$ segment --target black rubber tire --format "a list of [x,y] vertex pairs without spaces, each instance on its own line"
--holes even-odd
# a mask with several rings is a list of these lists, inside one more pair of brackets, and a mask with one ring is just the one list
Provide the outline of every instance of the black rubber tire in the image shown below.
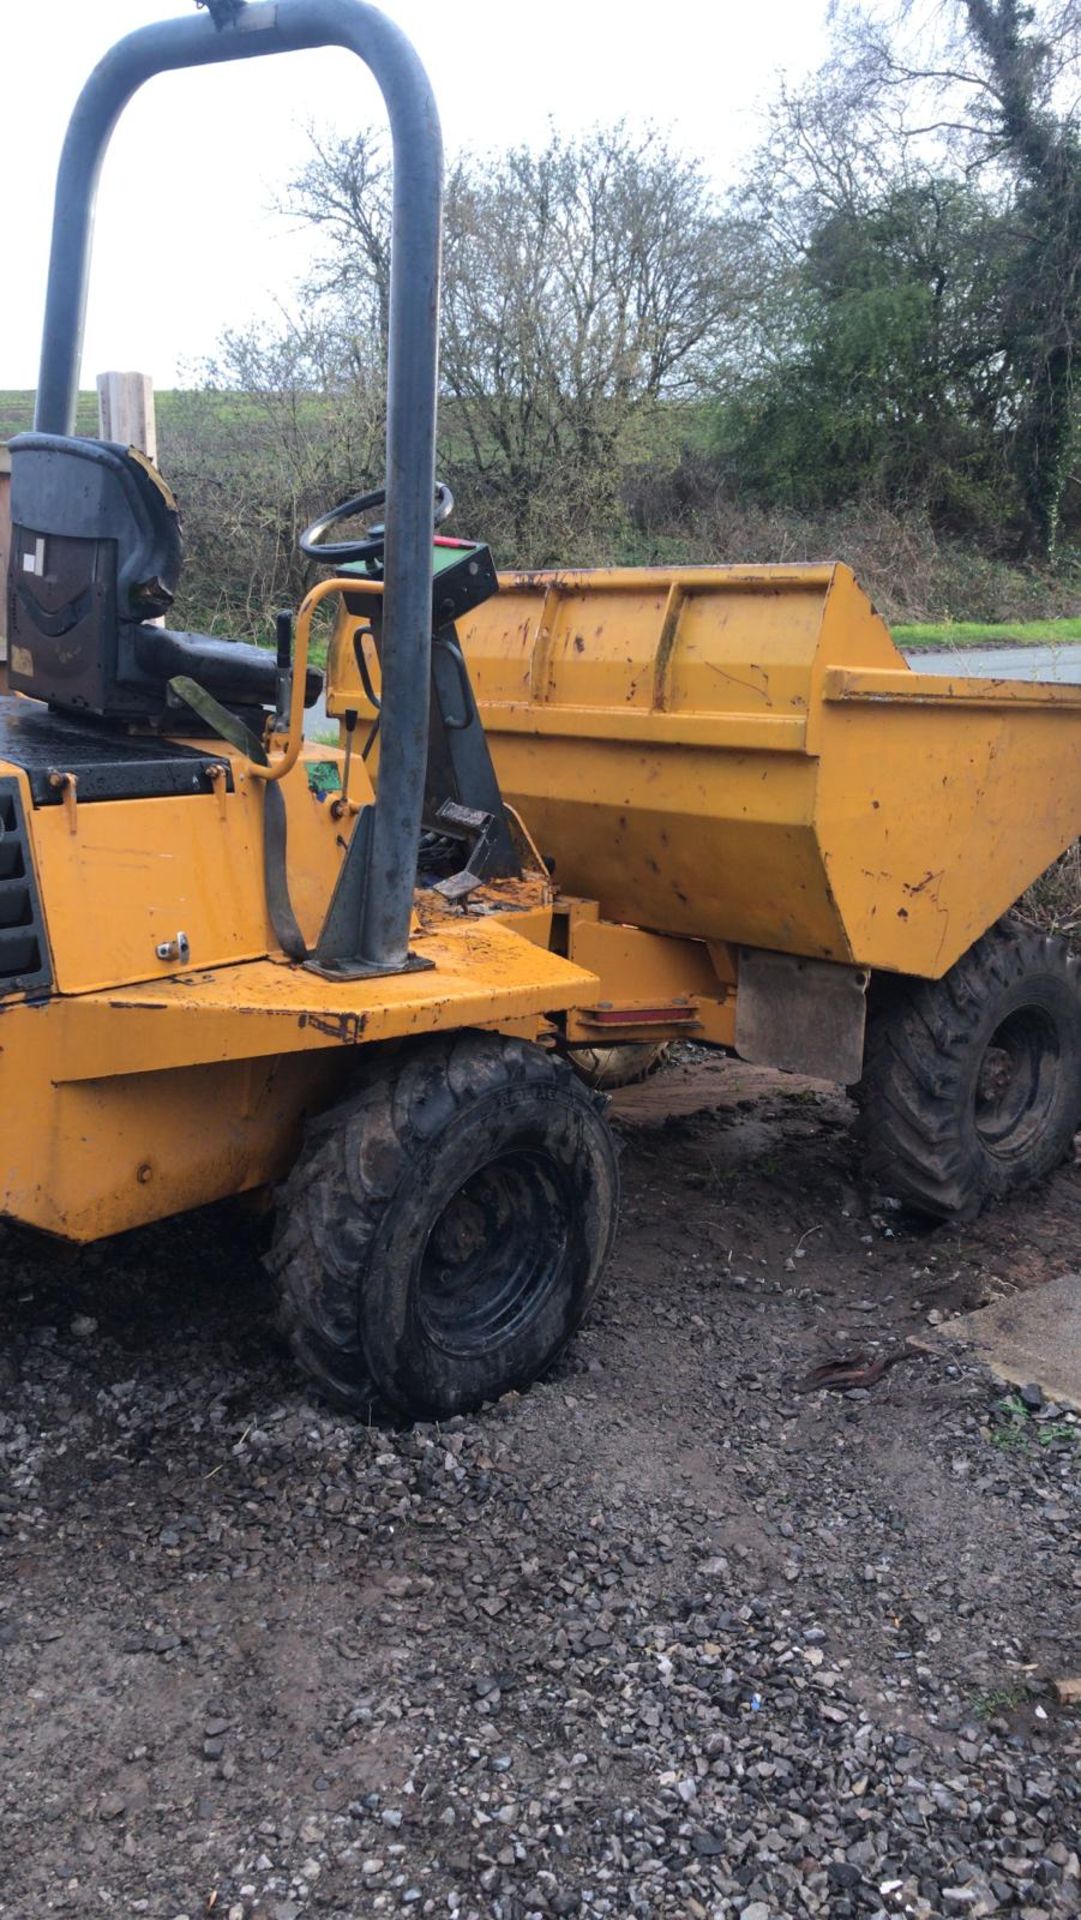
[[381,1404],[406,1418],[445,1419],[528,1384],[552,1363],[581,1321],[599,1284],[619,1213],[616,1147],[599,1101],[558,1058],[527,1042],[491,1034],[468,1032],[419,1042],[387,1059],[361,1092],[314,1121],[283,1191],[269,1263],[280,1287],[282,1324],[301,1366],[335,1405],[366,1416]]
[[858,1090],[865,1175],[875,1186],[930,1217],[973,1218],[988,1197],[1006,1197],[1048,1174],[1067,1154],[1081,1118],[1081,969],[1064,942],[1005,922],[985,934],[938,982],[880,979],[873,982],[863,1076]]

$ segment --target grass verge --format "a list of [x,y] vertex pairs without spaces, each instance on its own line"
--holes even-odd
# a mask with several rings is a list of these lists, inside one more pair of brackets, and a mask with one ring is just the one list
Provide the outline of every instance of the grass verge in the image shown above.
[[936,623],[901,624],[891,627],[893,638],[900,647],[911,649],[970,649],[1000,646],[1055,646],[1081,643],[1081,617],[996,624],[952,621]]

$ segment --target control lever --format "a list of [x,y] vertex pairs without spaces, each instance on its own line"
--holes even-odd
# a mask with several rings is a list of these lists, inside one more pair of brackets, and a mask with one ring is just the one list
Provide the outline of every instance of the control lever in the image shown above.
[[342,792],[347,800],[350,789],[350,776],[355,732],[359,716],[356,709],[347,709],[344,715],[344,723],[346,736],[344,764],[342,778]]
[[280,731],[288,727],[291,701],[292,676],[293,628],[292,612],[283,609],[275,614],[276,663],[277,667],[277,698],[275,718],[275,726]]

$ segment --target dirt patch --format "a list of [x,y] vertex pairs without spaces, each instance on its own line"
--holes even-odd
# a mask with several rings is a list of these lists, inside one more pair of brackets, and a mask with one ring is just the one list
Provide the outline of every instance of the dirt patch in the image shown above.
[[981,1368],[943,1356],[906,1356],[870,1392],[800,1392],[808,1371],[829,1357],[903,1352],[914,1329],[1077,1267],[1081,1174],[1070,1167],[1023,1203],[960,1229],[926,1230],[860,1194],[847,1103],[836,1091],[715,1062],[672,1071],[618,1097],[626,1206],[604,1298],[555,1378],[477,1418],[406,1432],[356,1428],[310,1403],[272,1333],[270,1299],[247,1224],[223,1210],[72,1256],[13,1231],[4,1235],[0,1312],[0,1658],[4,1735],[0,1915],[101,1913],[278,1920],[407,1912],[512,1920],[553,1913],[655,1916],[1078,1913],[1081,1723],[1050,1682],[1081,1670],[1081,1428],[1055,1415],[1019,1422]]

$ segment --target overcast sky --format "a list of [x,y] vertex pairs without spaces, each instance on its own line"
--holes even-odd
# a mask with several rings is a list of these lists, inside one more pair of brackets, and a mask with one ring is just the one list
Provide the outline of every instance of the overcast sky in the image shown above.
[[[378,92],[359,61],[334,49],[156,78],[131,102],[114,135],[102,180],[82,384],[106,367],[138,368],[166,388],[212,348],[223,329],[271,312],[275,296],[289,304],[309,243],[270,210],[274,195],[304,156],[304,121],[343,131],[383,120]],[[543,0],[388,0],[386,8],[412,38],[432,77],[448,148],[541,142],[550,119],[565,132],[624,117],[666,128],[723,183],[755,138],[756,112],[784,72],[795,78],[823,57],[825,0]],[[191,0],[0,0],[0,174],[6,287],[0,311],[0,388],[35,385],[54,179],[63,131],[77,92],[97,59],[118,38],[149,20],[186,12]]]

